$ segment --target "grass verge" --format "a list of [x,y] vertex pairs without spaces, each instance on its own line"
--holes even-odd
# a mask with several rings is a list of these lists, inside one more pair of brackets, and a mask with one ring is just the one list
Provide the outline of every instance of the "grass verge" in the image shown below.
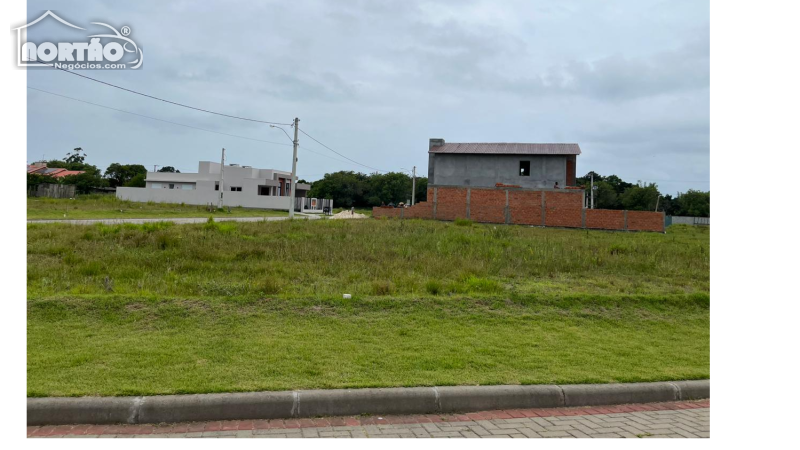
[[258,217],[287,216],[289,212],[283,211],[249,209],[238,207],[232,207],[229,214],[228,208],[210,212],[203,206],[149,202],[145,203],[117,199],[114,195],[102,194],[80,195],[73,199],[33,198],[27,198],[27,220],[62,219],[110,219],[133,218],[173,218],[196,217]]
[[288,222],[71,226],[64,224],[28,225],[28,396],[141,395],[288,389],[436,385],[623,382],[707,378],[709,374],[709,229],[674,226],[665,234],[564,230],[423,221],[368,220],[364,221],[298,221]]

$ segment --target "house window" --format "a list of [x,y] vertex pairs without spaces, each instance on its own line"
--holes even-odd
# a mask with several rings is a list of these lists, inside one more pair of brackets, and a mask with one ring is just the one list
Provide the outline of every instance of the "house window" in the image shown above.
[[530,161],[520,161],[519,170],[519,175],[522,176],[530,176]]
[[237,187],[231,186],[231,191],[236,192],[240,192],[242,191],[242,187]]
[[161,183],[152,183],[151,186],[151,188],[155,188],[154,189],[158,188],[162,188]]
[[169,185],[169,189],[173,189],[175,188],[175,184],[171,183]]
[[263,196],[270,196],[270,187],[268,186],[258,186],[258,195]]
[[215,189],[213,190],[218,191],[219,191],[219,182],[217,182],[219,181],[215,182]]

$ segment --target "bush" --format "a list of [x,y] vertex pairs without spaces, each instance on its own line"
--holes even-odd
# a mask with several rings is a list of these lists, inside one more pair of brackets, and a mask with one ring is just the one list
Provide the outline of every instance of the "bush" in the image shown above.
[[56,181],[51,177],[47,176],[33,173],[33,174],[29,173],[27,176],[27,185],[28,189],[33,189],[37,188],[39,184],[48,183],[53,183]]
[[82,174],[65,176],[60,180],[60,184],[75,185],[77,194],[89,194],[93,188],[104,187],[108,187],[109,185],[108,180],[102,178],[96,174],[84,173]]
[[461,226],[470,227],[474,224],[473,223],[470,219],[456,218],[455,221],[455,225],[457,226]]
[[393,282],[380,280],[373,282],[372,287],[372,294],[380,296],[386,295],[390,295],[394,291],[394,287]]
[[428,293],[432,295],[438,295],[443,292],[443,287],[441,282],[437,280],[430,280],[425,283],[425,288]]

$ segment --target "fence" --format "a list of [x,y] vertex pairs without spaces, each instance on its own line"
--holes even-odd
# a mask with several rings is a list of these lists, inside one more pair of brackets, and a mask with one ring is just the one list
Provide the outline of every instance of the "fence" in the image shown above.
[[677,224],[693,225],[697,225],[710,226],[710,217],[702,217],[680,216],[666,216],[666,226]]
[[589,209],[583,208],[584,191],[569,189],[529,189],[502,187],[496,188],[478,188],[447,186],[433,186],[428,188],[428,199],[433,202],[422,202],[407,208],[397,208],[377,207],[373,208],[373,217],[408,218],[420,218],[442,220],[454,220],[458,218],[465,218],[477,222],[515,224],[573,228],[584,228],[632,231],[646,231],[665,232],[665,215],[660,212]]
[[333,199],[322,199],[301,197],[297,197],[295,200],[295,211],[313,213],[330,213],[333,208]]
[[63,185],[46,183],[42,183],[35,187],[28,187],[28,197],[39,197],[62,198],[75,198],[76,186],[74,185]]

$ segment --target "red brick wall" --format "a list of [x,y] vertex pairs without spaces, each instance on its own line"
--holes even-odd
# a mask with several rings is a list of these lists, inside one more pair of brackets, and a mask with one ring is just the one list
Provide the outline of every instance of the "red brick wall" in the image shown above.
[[509,190],[509,209],[512,223],[518,224],[535,225],[542,225],[541,204],[542,191]]
[[571,227],[582,228],[582,196],[580,191],[570,192],[565,192],[545,191],[546,218],[545,223],[546,226]]
[[[470,188],[469,218],[477,222],[492,223],[505,223],[506,194],[508,197],[508,208],[511,224],[542,225],[542,192],[545,196],[545,226],[621,230],[625,229],[625,211],[592,209],[583,210],[583,194],[582,190],[544,191],[536,191],[508,188]],[[434,197],[434,187],[429,187],[428,192],[428,202],[422,202],[406,209],[373,207],[373,217],[412,218],[433,218],[434,200],[435,197],[436,218],[440,220],[453,220],[467,217],[467,188],[455,187],[438,187]],[[664,232],[664,213],[641,211],[627,211],[627,230]]]
[[585,224],[586,228],[617,230],[623,230],[625,225],[624,211],[620,210],[587,209],[585,209],[586,219]]
[[[438,188],[436,196],[436,219],[441,220],[454,220],[457,218],[466,218],[466,204],[467,188]],[[504,206],[504,198],[503,203]]]
[[628,211],[627,214],[628,230],[645,231],[653,231],[664,232],[664,214],[660,212],[640,211]]
[[[403,214],[404,218],[414,218],[433,219],[432,204],[427,202],[420,202],[410,207],[406,208]],[[430,197],[432,200],[432,192]]]
[[573,154],[573,156],[567,156],[566,171],[566,186],[575,186],[576,182],[576,158]]
[[[506,191],[497,189],[470,189],[470,219],[477,222],[496,223],[505,223],[505,219]],[[439,217],[438,208],[437,204],[437,217]],[[440,188],[439,195],[443,192]]]
[[400,208],[384,207],[373,207],[373,217],[386,217],[399,218],[401,209]]

